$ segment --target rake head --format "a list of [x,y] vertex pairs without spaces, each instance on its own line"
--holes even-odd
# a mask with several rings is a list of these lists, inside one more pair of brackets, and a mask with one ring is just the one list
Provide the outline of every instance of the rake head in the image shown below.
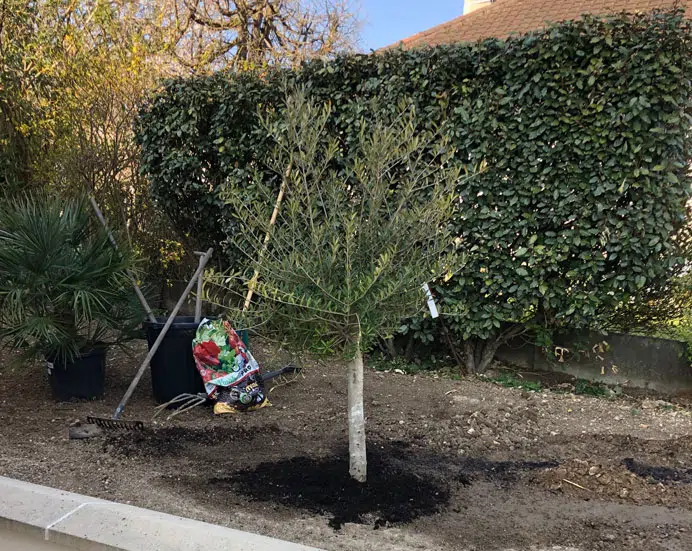
[[134,421],[108,418],[92,417],[87,417],[87,422],[94,424],[101,428],[109,430],[136,431],[144,431],[144,423],[141,421]]

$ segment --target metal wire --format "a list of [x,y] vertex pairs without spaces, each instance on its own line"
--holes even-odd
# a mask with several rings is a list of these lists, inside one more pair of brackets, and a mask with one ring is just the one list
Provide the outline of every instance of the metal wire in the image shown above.
[[184,393],[175,397],[169,401],[156,407],[156,411],[151,419],[155,419],[160,414],[171,406],[176,404],[180,404],[173,413],[168,416],[166,420],[169,420],[176,415],[183,412],[191,409],[206,402],[208,396],[204,393],[200,393],[194,394],[188,393]]

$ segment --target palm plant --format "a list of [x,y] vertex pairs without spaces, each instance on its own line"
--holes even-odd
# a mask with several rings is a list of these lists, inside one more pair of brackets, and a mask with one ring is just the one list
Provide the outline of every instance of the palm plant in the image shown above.
[[0,208],[0,342],[25,350],[25,357],[59,359],[64,363],[71,362],[81,353],[97,347],[118,343],[129,337],[143,318],[141,309],[131,288],[127,273],[135,265],[131,251],[114,249],[105,230],[92,220],[84,198],[64,200],[51,196],[28,196],[11,200]]

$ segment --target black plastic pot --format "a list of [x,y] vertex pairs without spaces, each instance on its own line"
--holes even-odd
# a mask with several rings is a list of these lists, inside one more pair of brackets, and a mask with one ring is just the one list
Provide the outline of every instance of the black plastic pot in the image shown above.
[[106,348],[95,348],[82,354],[71,362],[65,363],[59,358],[48,359],[48,369],[49,381],[54,398],[58,401],[67,401],[73,399],[86,399],[91,400],[101,398],[104,393],[105,370]]
[[[192,343],[199,324],[194,321],[194,317],[178,316],[167,332],[156,353],[151,360],[151,369],[152,387],[155,400],[159,403],[167,402],[179,395],[185,393],[195,393],[204,392],[203,382],[196,368],[192,352]],[[150,349],[160,334],[168,318],[157,318],[157,323],[145,321],[143,325],[145,330],[148,344]]]

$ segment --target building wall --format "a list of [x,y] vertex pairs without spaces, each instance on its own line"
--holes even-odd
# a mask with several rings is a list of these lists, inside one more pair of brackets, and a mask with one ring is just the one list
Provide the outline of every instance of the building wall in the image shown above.
[[474,11],[478,9],[486,6],[495,0],[464,0],[464,4],[463,13],[465,15]]

